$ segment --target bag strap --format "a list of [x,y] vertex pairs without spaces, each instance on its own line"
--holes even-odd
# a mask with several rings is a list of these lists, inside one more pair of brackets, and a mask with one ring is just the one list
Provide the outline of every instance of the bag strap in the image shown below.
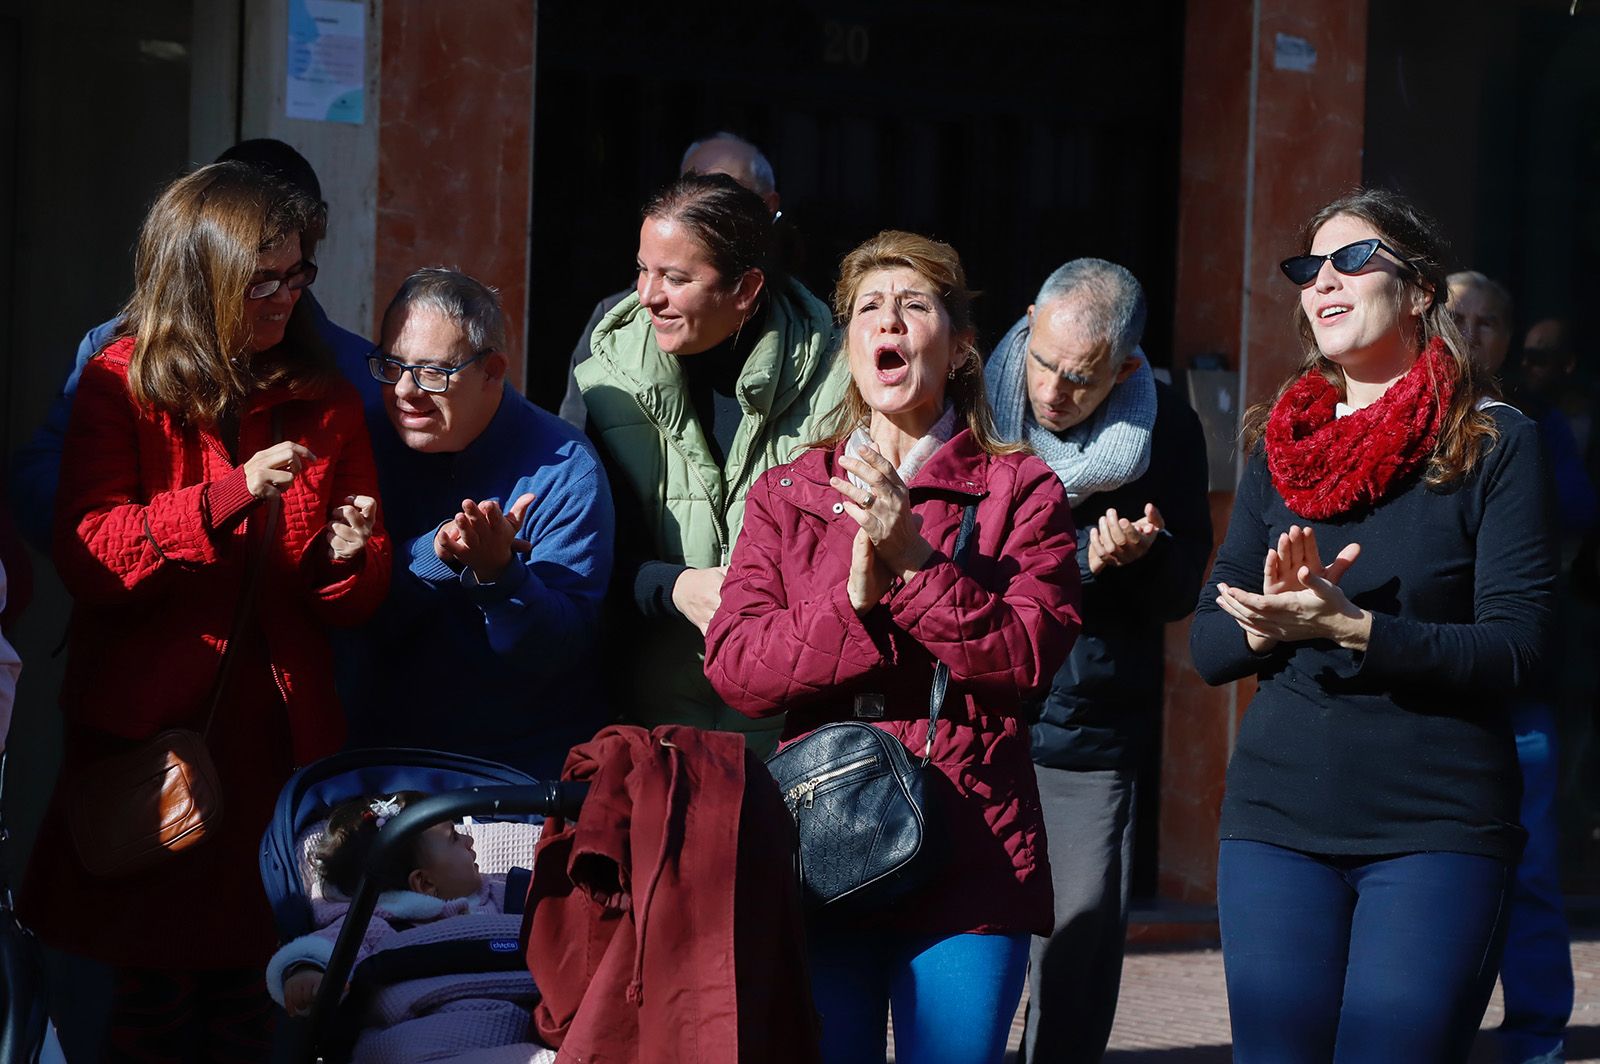
[[0,912],[9,912],[14,910],[15,906],[7,870],[11,868],[9,850],[10,834],[5,825],[3,814],[6,785],[6,769],[9,749],[0,749]]
[[[265,516],[258,535],[253,537],[247,573],[211,694],[205,723],[200,733],[203,740],[207,739],[218,708],[221,703],[236,654],[234,649],[243,637],[268,551],[275,534],[282,507],[281,494],[275,493],[263,501]],[[271,415],[271,436],[274,444],[283,440],[282,403],[273,408]]]
[[[943,661],[937,661],[930,689],[929,729],[921,763],[925,768],[931,760],[931,745],[935,728],[947,697],[950,672],[948,664]],[[970,554],[972,533],[976,518],[976,503],[967,505],[964,509],[954,549],[953,561],[958,567],[965,568]]]

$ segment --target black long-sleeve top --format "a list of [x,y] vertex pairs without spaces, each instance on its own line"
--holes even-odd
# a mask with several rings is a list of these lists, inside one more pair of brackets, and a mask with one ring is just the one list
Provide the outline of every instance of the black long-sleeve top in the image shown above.
[[[1539,442],[1534,423],[1508,406],[1489,408],[1500,434],[1468,478],[1441,492],[1415,478],[1374,507],[1317,523],[1292,514],[1272,485],[1263,454],[1253,455],[1241,481],[1226,538],[1199,602],[1190,635],[1194,663],[1207,683],[1220,684],[1255,674],[1260,684],[1240,727],[1227,778],[1220,834],[1319,853],[1357,856],[1444,850],[1516,860],[1523,837],[1517,821],[1520,781],[1507,709],[1511,696],[1534,685],[1551,612],[1554,563]],[[1342,588],[1355,604],[1373,614],[1369,647],[1361,654],[1324,640],[1283,643],[1264,655],[1253,654],[1239,625],[1215,603],[1218,582],[1260,592],[1266,551],[1291,524],[1311,525],[1325,563],[1350,542],[1361,544],[1361,556],[1343,577]]]
[[[1213,544],[1204,435],[1199,419],[1173,388],[1156,381],[1157,413],[1152,433],[1150,463],[1143,476],[1118,488],[1088,496],[1072,509],[1078,529],[1077,558],[1083,597],[1083,629],[1055,678],[1031,734],[1032,757],[1038,765],[1075,769],[1132,768],[1158,732],[1164,665],[1164,625],[1191,613]],[[1106,567],[1097,575],[1089,570],[1089,529],[1111,507],[1130,521],[1141,517],[1145,503],[1154,503],[1162,514],[1169,535],[1157,536],[1144,556],[1128,565]]]

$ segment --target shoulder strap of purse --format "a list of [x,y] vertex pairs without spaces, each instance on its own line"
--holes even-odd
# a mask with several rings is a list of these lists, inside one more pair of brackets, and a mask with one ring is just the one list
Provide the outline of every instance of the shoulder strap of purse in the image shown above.
[[11,866],[11,856],[9,850],[10,833],[5,826],[3,811],[6,786],[6,768],[8,755],[6,749],[0,749],[0,913],[13,911],[15,907],[7,871]]
[[[261,503],[264,514],[258,533],[251,538],[249,563],[246,576],[209,700],[209,707],[201,735],[206,739],[224,694],[235,655],[235,648],[243,637],[266,558],[275,534],[282,507],[281,494],[275,493]],[[274,444],[283,440],[282,403],[273,408],[271,415],[271,437]]]
[[[950,672],[948,664],[939,660],[935,667],[930,690],[929,728],[922,760],[924,768],[930,762],[932,739],[937,722],[946,700]],[[965,567],[971,548],[971,537],[976,517],[976,504],[969,504],[964,509],[954,549],[953,561],[959,567]]]

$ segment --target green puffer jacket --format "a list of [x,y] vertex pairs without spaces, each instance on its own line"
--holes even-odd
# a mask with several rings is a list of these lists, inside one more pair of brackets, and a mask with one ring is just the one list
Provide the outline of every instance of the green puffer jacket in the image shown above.
[[[712,457],[676,358],[658,348],[648,314],[632,294],[596,325],[591,342],[593,356],[579,365],[576,372],[593,432],[642,504],[651,527],[644,529],[658,559],[698,568],[727,564],[741,526],[747,490],[766,469],[792,458],[801,445],[819,434],[824,419],[842,396],[849,370],[836,356],[837,335],[829,309],[797,282],[787,281],[770,292],[765,331],[751,350],[737,383],[744,416],[722,467]],[[670,723],[745,733],[751,749],[764,758],[775,749],[783,718],[751,720],[724,705],[703,674],[704,639],[685,618],[660,620],[639,618],[640,629],[616,645],[633,656],[631,719],[647,726]]]

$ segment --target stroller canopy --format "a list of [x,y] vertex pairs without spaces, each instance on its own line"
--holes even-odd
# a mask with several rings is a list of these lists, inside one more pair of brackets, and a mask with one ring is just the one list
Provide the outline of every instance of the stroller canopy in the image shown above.
[[301,874],[300,839],[325,818],[332,806],[352,796],[410,790],[434,794],[480,786],[527,786],[538,782],[518,769],[477,758],[428,750],[403,748],[375,748],[341,752],[306,766],[295,773],[281,790],[271,821],[263,837],[260,853],[261,878],[272,906],[279,940],[287,940],[314,930],[312,911]]

